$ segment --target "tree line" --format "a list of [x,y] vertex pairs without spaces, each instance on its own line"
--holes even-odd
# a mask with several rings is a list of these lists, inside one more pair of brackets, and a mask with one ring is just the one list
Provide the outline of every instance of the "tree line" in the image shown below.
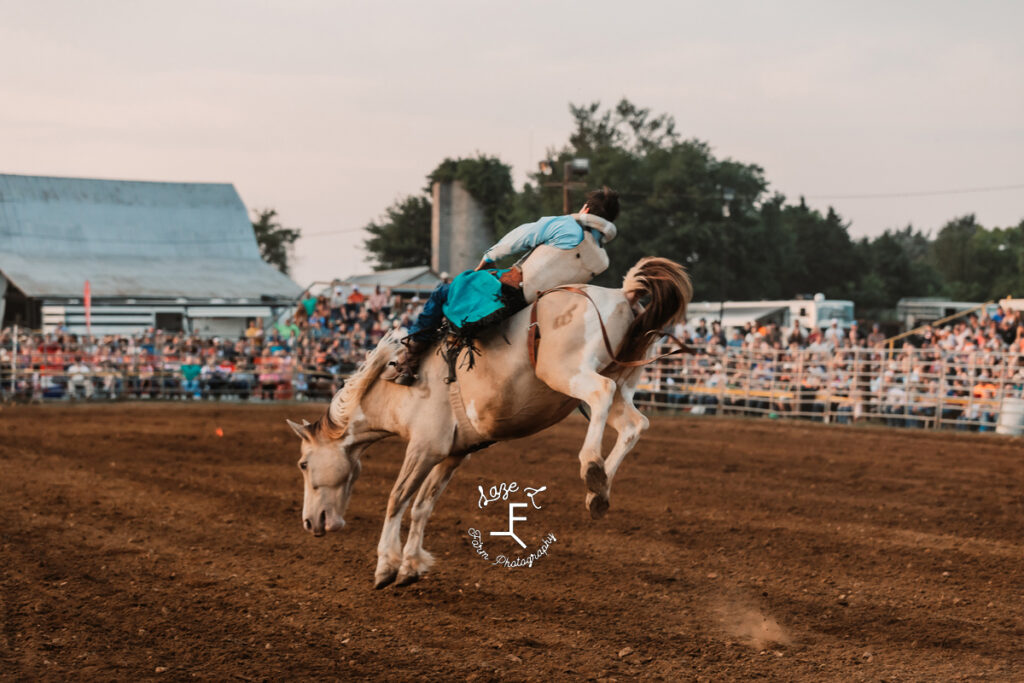
[[[680,136],[673,118],[623,100],[610,109],[595,103],[570,107],[574,130],[564,146],[548,151],[559,179],[563,162],[580,157],[589,159],[588,187],[610,186],[621,193],[622,213],[616,222],[621,237],[608,249],[612,266],[599,279],[600,284],[616,284],[636,259],[650,254],[668,257],[685,264],[694,279],[697,300],[787,299],[802,294],[825,293],[829,298],[854,300],[861,316],[876,316],[905,296],[939,296],[972,301],[1024,295],[1024,220],[1012,227],[986,229],[971,215],[953,218],[933,235],[911,226],[889,229],[874,238],[851,238],[848,223],[831,206],[822,210],[770,191],[761,166],[716,157],[708,143]],[[561,190],[544,185],[550,179],[536,171],[519,191],[513,187],[510,167],[494,157],[480,155],[474,158],[445,160],[427,176],[427,187],[398,201],[364,228],[370,235],[364,244],[376,269],[429,264],[431,206],[429,188],[433,180],[461,180],[493,220],[499,235],[523,223],[563,212]],[[573,192],[574,210],[582,203],[583,191]]]

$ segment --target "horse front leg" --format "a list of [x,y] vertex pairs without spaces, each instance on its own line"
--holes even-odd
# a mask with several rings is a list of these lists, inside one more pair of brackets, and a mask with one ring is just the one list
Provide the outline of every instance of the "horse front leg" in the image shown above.
[[402,562],[397,579],[396,586],[404,586],[418,581],[430,568],[433,562],[433,556],[422,547],[426,525],[440,496],[443,492],[457,469],[468,456],[468,454],[449,456],[435,466],[420,486],[410,512],[411,520],[410,528],[404,548]]
[[402,468],[390,494],[385,520],[378,546],[378,562],[376,567],[374,584],[377,589],[383,588],[395,581],[402,563],[402,547],[400,534],[402,517],[410,501],[432,468],[440,462],[444,456],[438,456],[435,448],[429,445],[410,443],[407,449]]
[[588,499],[592,495],[606,510],[608,505],[608,480],[605,469],[605,463],[601,453],[603,436],[616,390],[616,382],[608,378],[594,373],[583,378],[577,377],[573,383],[581,388],[579,398],[586,402],[591,412],[587,434],[579,454],[581,466],[580,472],[589,492]]
[[[605,461],[604,468],[607,479],[609,495],[612,481],[625,456],[634,448],[641,435],[649,426],[649,420],[632,404],[635,391],[635,382],[620,383],[609,412],[608,423],[617,433],[617,440]],[[610,501],[607,495],[603,498],[592,492],[587,495],[587,505],[593,519],[601,518],[607,511]]]
[[608,482],[604,461],[601,454],[602,440],[617,386],[615,381],[600,374],[585,363],[581,368],[573,372],[567,372],[563,366],[538,367],[538,377],[554,390],[580,400],[587,404],[590,410],[589,424],[584,443],[579,453],[581,467],[580,474],[588,490],[587,505],[592,511],[592,517],[597,518],[593,511],[594,507],[608,509]]

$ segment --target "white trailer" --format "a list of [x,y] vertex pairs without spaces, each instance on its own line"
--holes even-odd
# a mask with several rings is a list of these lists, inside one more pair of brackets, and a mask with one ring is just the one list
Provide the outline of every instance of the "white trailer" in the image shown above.
[[854,323],[854,302],[847,300],[829,300],[820,294],[811,299],[710,302],[696,302],[689,305],[687,311],[687,325],[694,328],[702,318],[709,324],[720,319],[726,329],[742,327],[748,322],[757,323],[775,322],[783,329],[792,327],[797,320],[804,329],[829,327],[833,319],[838,321],[840,327],[847,329]]

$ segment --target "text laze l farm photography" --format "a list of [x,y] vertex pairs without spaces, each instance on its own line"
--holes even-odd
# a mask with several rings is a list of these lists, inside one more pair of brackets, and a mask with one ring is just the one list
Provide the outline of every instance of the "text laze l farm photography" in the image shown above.
[[[533,567],[535,562],[547,554],[550,546],[558,540],[553,533],[547,532],[534,545],[524,541],[516,531],[516,522],[522,523],[521,530],[531,518],[537,518],[533,511],[543,509],[535,497],[547,490],[547,486],[535,487],[526,487],[520,491],[518,482],[502,483],[490,487],[486,493],[483,486],[478,485],[480,496],[477,506],[482,509],[499,501],[507,502],[507,529],[488,532],[487,537],[506,537],[519,546],[506,555],[504,550],[494,551],[500,553],[491,562],[491,555],[485,548],[484,533],[475,528],[470,528],[468,532],[474,549],[479,556],[497,566],[508,568]],[[522,532],[529,540],[536,534]],[[518,497],[523,498],[524,502],[512,502]],[[490,548],[501,547],[500,544],[492,544]]]

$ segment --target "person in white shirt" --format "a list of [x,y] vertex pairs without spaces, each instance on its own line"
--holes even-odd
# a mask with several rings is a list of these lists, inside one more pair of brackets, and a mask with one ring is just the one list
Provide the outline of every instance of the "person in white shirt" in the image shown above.
[[375,313],[383,309],[388,304],[388,297],[379,284],[375,288],[375,292],[368,297],[367,304],[369,310]]
[[843,336],[843,332],[838,326],[838,319],[833,318],[828,329],[824,333],[824,340],[827,345],[832,348],[837,348],[840,346]]
[[69,392],[72,397],[77,397],[81,391],[87,399],[91,398],[93,394],[93,388],[91,377],[92,371],[90,367],[83,362],[81,356],[75,358],[75,363],[69,366],[66,371],[68,379],[68,386]]
[[339,280],[335,280],[330,295],[330,320],[335,324],[344,317],[344,310],[348,294],[345,287]]

